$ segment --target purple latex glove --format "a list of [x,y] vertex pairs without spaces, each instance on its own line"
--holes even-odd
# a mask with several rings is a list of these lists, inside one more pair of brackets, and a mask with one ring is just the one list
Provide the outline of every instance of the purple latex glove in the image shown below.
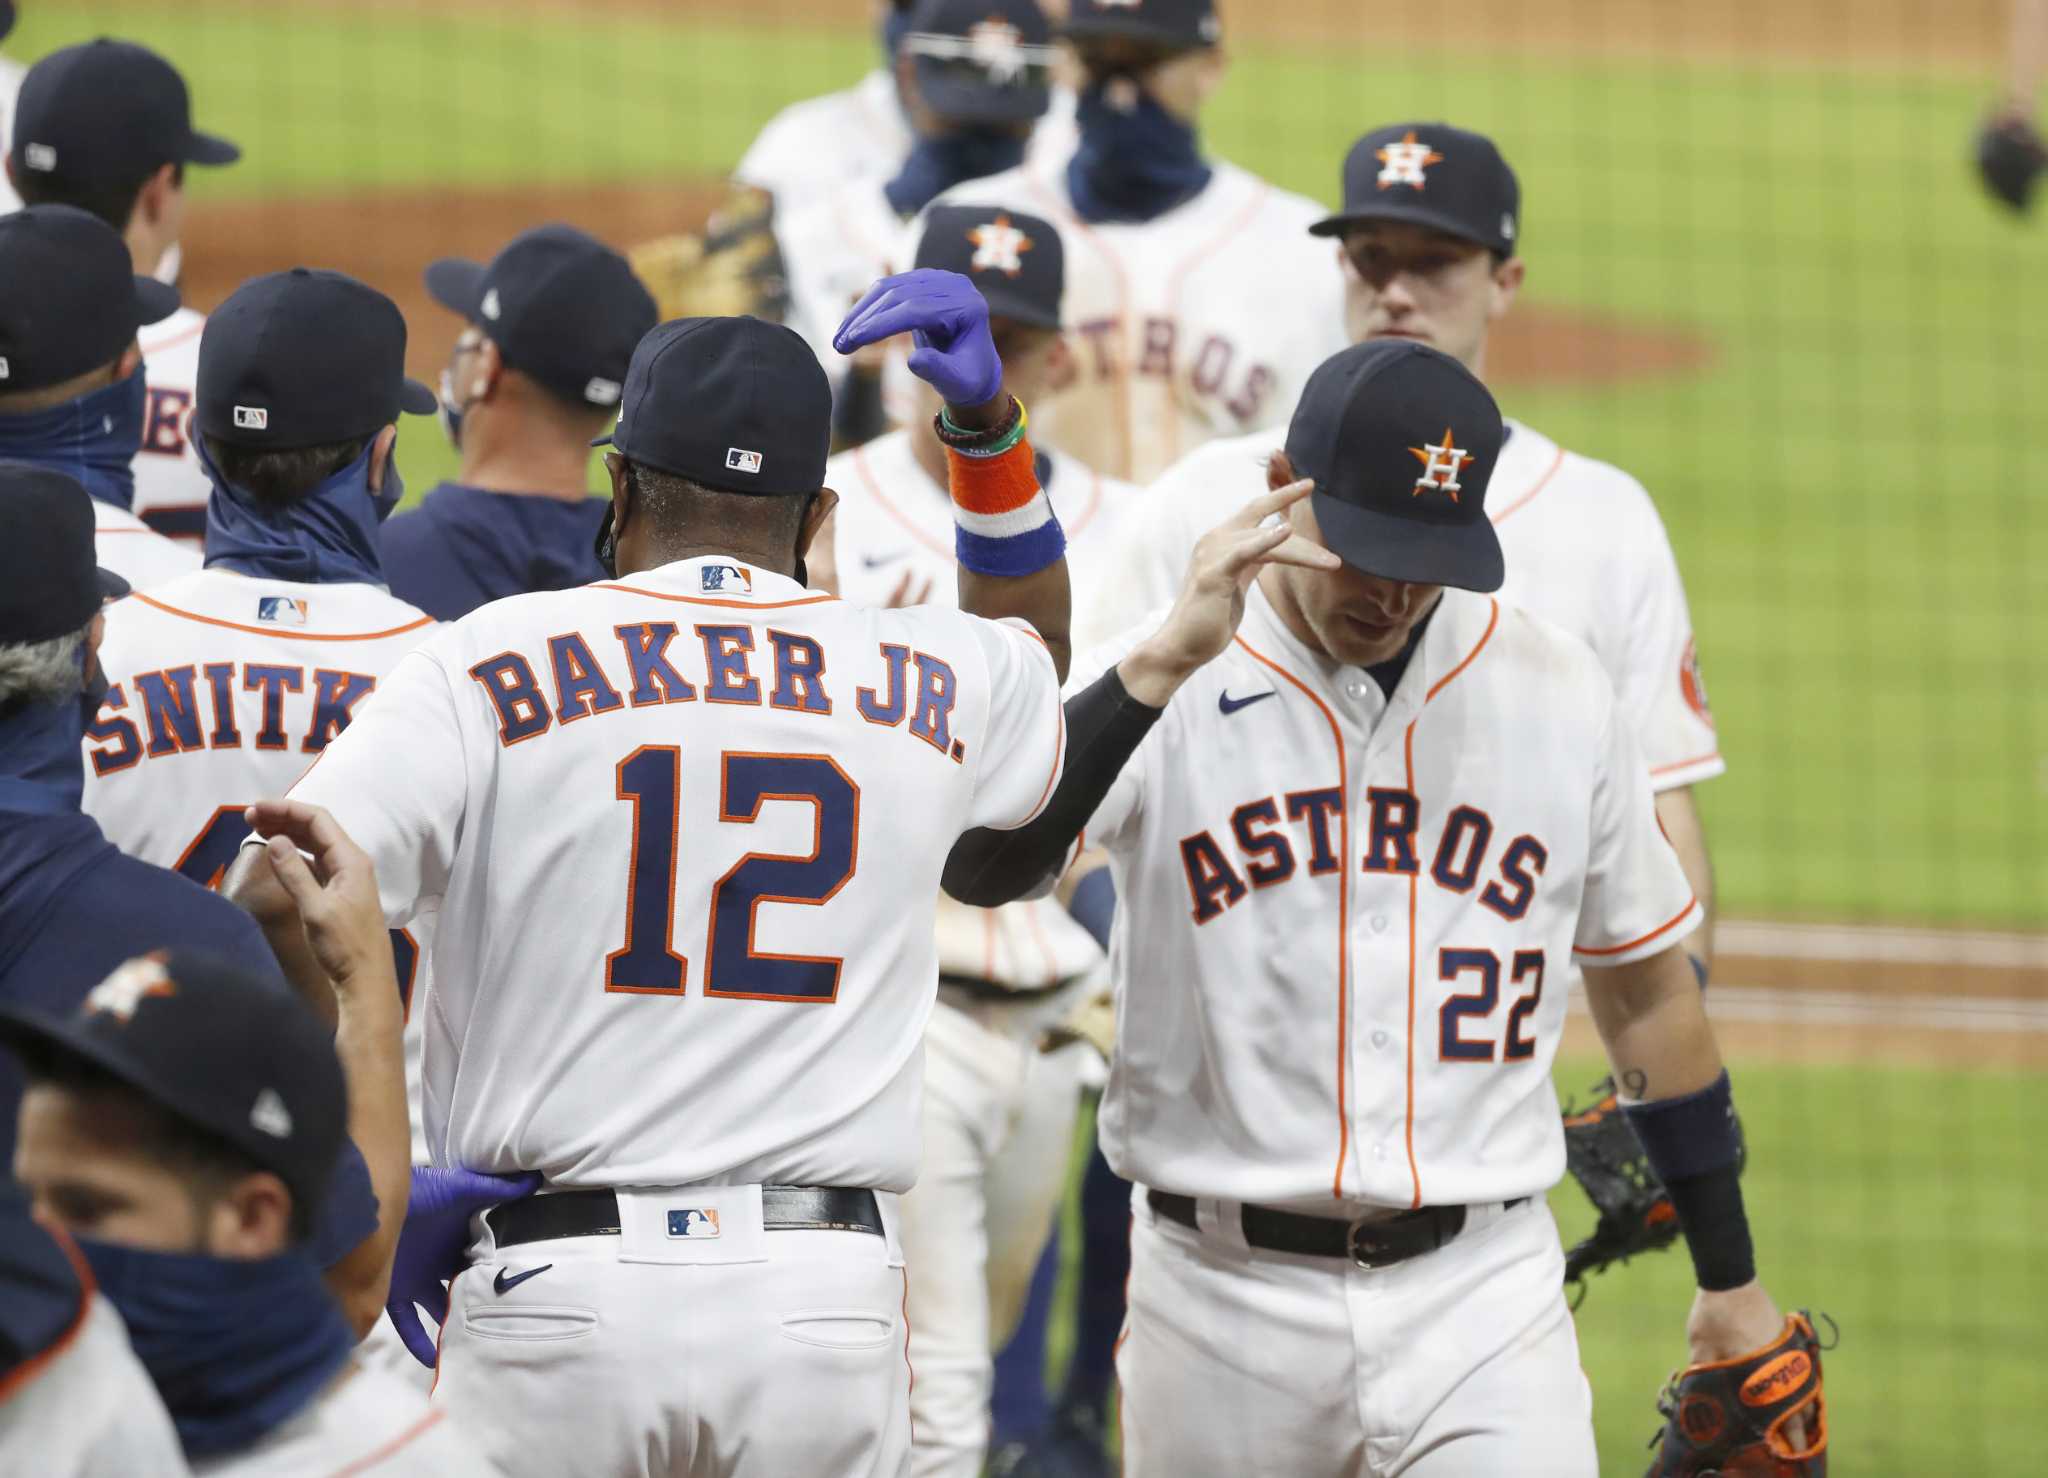
[[923,269],[879,279],[846,317],[834,337],[833,346],[843,355],[909,330],[914,347],[907,364],[911,372],[932,385],[949,405],[975,407],[994,399],[1002,389],[1002,367],[990,333],[988,304],[970,280],[962,274],[936,269]]
[[499,1204],[531,1194],[541,1182],[539,1174],[500,1176],[457,1168],[413,1167],[409,1205],[397,1246],[386,1313],[412,1356],[430,1369],[436,1365],[436,1341],[426,1334],[414,1305],[424,1309],[438,1323],[445,1322],[449,1303],[447,1285],[465,1266],[471,1216]]

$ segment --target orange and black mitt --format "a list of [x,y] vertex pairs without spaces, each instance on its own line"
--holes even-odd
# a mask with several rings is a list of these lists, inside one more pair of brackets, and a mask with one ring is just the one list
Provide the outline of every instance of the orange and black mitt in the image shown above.
[[[1704,1478],[1708,1475],[1749,1478],[1825,1478],[1827,1438],[1821,1364],[1822,1346],[1806,1311],[1789,1314],[1780,1336],[1766,1347],[1734,1359],[1692,1366],[1674,1376],[1658,1403],[1667,1425],[1652,1441],[1655,1452],[1646,1478]],[[1795,1447],[1791,1429],[1803,1418],[1803,1431]]]

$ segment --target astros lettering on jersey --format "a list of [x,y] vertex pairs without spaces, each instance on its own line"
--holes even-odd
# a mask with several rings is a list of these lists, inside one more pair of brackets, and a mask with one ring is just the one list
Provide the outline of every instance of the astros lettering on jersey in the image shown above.
[[427,1134],[437,1161],[488,1170],[539,1170],[556,1186],[682,1185],[704,1180],[905,1189],[915,1177],[921,1036],[934,994],[933,903],[951,840],[973,825],[1018,826],[1040,808],[1061,767],[1064,725],[1050,656],[1028,631],[934,608],[862,611],[768,571],[708,557],[581,589],[508,598],[441,629],[397,669],[291,794],[329,809],[374,858],[389,922],[403,924],[425,903],[441,900],[437,1022],[425,1045]]

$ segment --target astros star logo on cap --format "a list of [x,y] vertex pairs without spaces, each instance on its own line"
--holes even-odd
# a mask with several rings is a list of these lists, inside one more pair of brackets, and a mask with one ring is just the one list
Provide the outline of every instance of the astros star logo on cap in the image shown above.
[[1383,189],[1399,184],[1421,189],[1426,187],[1425,169],[1429,166],[1442,161],[1445,157],[1425,142],[1418,142],[1415,131],[1409,130],[1401,140],[1384,145],[1375,152],[1383,167],[1377,177],[1378,188]]
[[971,27],[967,37],[969,61],[987,72],[993,83],[1007,85],[1017,80],[1024,72],[1027,62],[1021,31],[1000,17],[992,17]]
[[978,226],[967,234],[967,239],[977,247],[970,265],[973,271],[1001,271],[1012,278],[1022,271],[1021,253],[1032,250],[1035,244],[1031,238],[1013,225],[1007,215],[998,213],[993,221]]
[[1447,426],[1440,445],[1425,444],[1407,449],[1424,464],[1424,472],[1416,479],[1411,498],[1429,489],[1447,492],[1453,502],[1457,502],[1462,486],[1458,480],[1458,472],[1476,459],[1463,449],[1453,446],[1452,429]]
[[142,1001],[150,997],[170,997],[177,993],[175,984],[165,968],[162,952],[129,960],[93,989],[86,998],[83,1009],[89,1014],[110,1014],[125,1023],[132,1020]]

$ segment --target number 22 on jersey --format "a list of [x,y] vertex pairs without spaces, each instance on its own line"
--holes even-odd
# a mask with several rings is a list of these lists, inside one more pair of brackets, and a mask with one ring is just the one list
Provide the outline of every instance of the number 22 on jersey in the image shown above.
[[[837,998],[842,957],[769,954],[754,948],[755,913],[762,902],[823,906],[853,877],[857,859],[859,789],[828,755],[725,752],[720,756],[720,823],[750,826],[770,804],[802,804],[814,809],[813,847],[808,857],[747,852],[713,886],[704,949],[704,993],[710,997],[828,1004]],[[680,812],[682,752],[677,746],[645,745],[625,757],[616,767],[616,797],[632,809],[633,829],[628,870],[624,943],[606,957],[605,988],[610,992],[683,995],[689,982],[689,960],[674,948],[678,865],[689,844]]]

